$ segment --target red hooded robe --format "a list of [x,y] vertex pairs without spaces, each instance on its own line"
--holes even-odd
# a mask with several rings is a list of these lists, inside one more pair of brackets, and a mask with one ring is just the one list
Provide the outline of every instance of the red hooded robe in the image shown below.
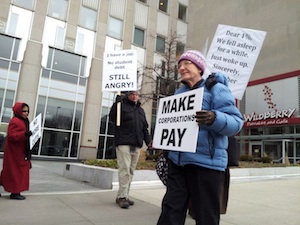
[[12,193],[19,193],[26,190],[29,190],[29,171],[31,166],[30,159],[25,157],[26,150],[28,150],[28,144],[29,138],[25,136],[25,132],[29,129],[26,125],[26,120],[22,118],[22,102],[18,102],[13,106],[13,111],[15,116],[10,120],[7,133],[4,151],[3,164],[3,169],[0,176],[0,185],[1,183],[6,191]]

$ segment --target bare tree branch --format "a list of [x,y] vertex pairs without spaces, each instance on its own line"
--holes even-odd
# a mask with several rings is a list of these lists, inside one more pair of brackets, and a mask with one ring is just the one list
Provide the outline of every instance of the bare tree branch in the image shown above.
[[[161,58],[161,63],[155,63],[152,65],[146,65],[142,67],[142,73],[138,77],[143,79],[143,84],[152,88],[148,88],[141,93],[140,94],[144,102],[151,100],[157,100],[161,97],[168,96],[174,94],[175,90],[179,87],[181,79],[178,75],[177,68],[177,62],[179,54],[182,54],[184,50],[184,46],[180,40],[184,37],[179,35],[175,32],[171,32],[171,34],[165,42],[165,49],[164,53],[159,53]],[[182,47],[181,49],[178,49],[178,45]]]

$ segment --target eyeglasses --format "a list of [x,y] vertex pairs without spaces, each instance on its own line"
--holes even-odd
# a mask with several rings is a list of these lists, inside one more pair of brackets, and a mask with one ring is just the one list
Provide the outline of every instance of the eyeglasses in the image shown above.
[[28,112],[29,114],[29,110],[22,110],[22,112]]
[[192,62],[187,60],[188,61],[183,61],[178,64],[178,69],[182,68],[181,67],[181,66],[185,66],[185,67],[191,64],[192,64]]

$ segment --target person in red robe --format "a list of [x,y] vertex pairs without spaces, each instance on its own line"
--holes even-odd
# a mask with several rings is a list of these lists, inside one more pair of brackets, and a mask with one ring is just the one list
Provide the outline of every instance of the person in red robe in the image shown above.
[[10,121],[8,127],[5,145],[4,149],[3,164],[3,169],[0,176],[0,185],[2,185],[6,191],[11,193],[10,198],[18,200],[24,200],[25,196],[19,194],[24,191],[29,190],[29,171],[31,167],[31,156],[29,142],[29,138],[33,133],[29,130],[29,119],[28,121],[29,108],[28,104],[21,102],[17,102],[13,107],[14,117]]

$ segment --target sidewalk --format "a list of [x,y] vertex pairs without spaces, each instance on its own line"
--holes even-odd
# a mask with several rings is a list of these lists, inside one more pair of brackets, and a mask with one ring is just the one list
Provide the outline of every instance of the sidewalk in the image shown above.
[[[120,208],[114,203],[116,194],[116,190],[102,190],[81,182],[68,179],[62,176],[65,162],[40,161],[34,160],[31,173],[30,191],[22,193],[28,198],[24,201],[9,200],[9,193],[4,192],[1,186],[0,191],[3,195],[0,199],[0,225],[7,225],[119,225],[155,225],[160,213],[160,204],[165,191],[164,186],[153,188],[138,188],[130,190],[131,199],[135,201],[135,205],[126,210]],[[295,225],[300,223],[300,176],[295,175],[293,176],[284,176],[273,178],[272,177],[255,179],[236,179],[231,182],[229,204],[227,214],[221,216],[221,221],[220,225]],[[186,225],[196,224],[191,218],[187,217]],[[2,169],[2,159],[0,159],[0,165]]]

